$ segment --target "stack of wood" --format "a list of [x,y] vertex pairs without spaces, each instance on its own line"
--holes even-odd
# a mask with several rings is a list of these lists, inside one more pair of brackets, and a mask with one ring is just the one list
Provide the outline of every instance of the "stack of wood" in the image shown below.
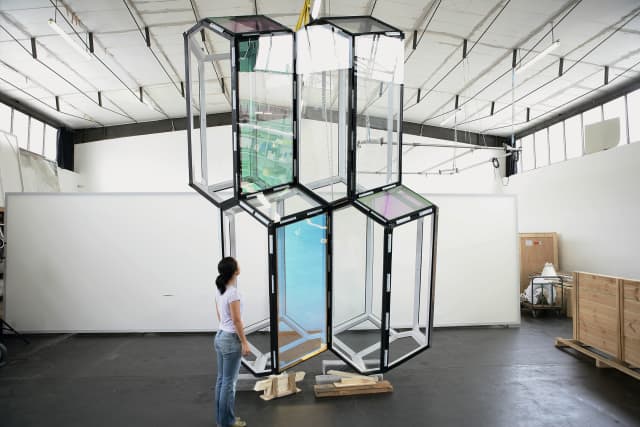
[[263,380],[257,381],[254,387],[254,391],[264,391],[260,398],[267,401],[282,397],[292,395],[301,392],[301,389],[297,388],[296,384],[304,379],[305,375],[305,372],[298,372],[294,373],[285,373],[278,375],[273,375]]
[[365,376],[342,371],[331,370],[325,375],[316,377],[316,384],[314,387],[314,393],[317,398],[347,396],[388,393],[393,391],[393,387],[389,381],[383,380],[381,375]]

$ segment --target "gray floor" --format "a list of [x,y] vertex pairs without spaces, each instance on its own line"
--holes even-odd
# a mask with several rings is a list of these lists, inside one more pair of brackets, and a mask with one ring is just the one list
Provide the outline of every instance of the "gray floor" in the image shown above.
[[[524,315],[521,329],[441,329],[435,331],[433,348],[386,375],[396,390],[390,395],[352,397],[317,401],[312,394],[312,374],[303,383],[303,393],[266,404],[253,391],[238,394],[237,411],[252,426],[455,426],[577,426],[640,425],[640,382],[611,369],[596,369],[591,360],[556,349],[552,342],[555,336],[571,337],[571,321],[548,318],[532,320]],[[112,336],[86,335],[62,336],[33,336],[28,347],[10,336],[4,339],[11,352],[10,364],[0,369],[0,423],[1,427],[56,426],[213,426],[213,390],[215,367],[211,335],[175,335],[133,334]],[[311,374],[319,372],[319,362],[316,358],[299,367]]]

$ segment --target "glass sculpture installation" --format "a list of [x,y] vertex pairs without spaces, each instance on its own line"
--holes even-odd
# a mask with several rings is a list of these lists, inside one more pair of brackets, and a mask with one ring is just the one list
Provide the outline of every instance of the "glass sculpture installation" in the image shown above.
[[[245,330],[252,353],[241,361],[255,375],[279,373],[328,349],[362,374],[387,371],[431,346],[438,207],[402,184],[402,121],[404,34],[399,30],[372,17],[326,17],[314,21],[296,33],[266,16],[205,18],[185,34],[186,93],[190,185],[220,209],[221,253],[238,258],[241,268],[239,287],[243,296]],[[211,95],[224,93],[231,105],[231,142],[207,136],[207,112],[217,111]]]

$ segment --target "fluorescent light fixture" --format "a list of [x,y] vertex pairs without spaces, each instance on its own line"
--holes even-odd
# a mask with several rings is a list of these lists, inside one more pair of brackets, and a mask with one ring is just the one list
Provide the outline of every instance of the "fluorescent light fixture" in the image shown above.
[[547,47],[547,48],[525,64],[516,69],[516,74],[519,74],[523,72],[531,66],[538,62],[545,57],[550,53],[559,47],[561,41],[557,40]]
[[313,19],[317,19],[319,16],[320,9],[322,1],[323,0],[315,0],[312,6],[311,14],[311,18]]
[[49,19],[48,22],[52,29],[57,33],[70,45],[84,57],[85,59],[90,60],[92,57],[82,46],[74,41],[67,33],[63,31],[53,19]]

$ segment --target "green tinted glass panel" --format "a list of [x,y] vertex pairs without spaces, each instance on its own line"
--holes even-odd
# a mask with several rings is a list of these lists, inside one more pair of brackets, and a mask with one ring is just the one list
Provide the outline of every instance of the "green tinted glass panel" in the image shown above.
[[238,77],[240,142],[241,158],[241,192],[248,193],[262,191],[293,181],[293,145],[294,141],[293,102],[293,68],[292,64],[293,46],[292,36],[288,34],[276,36],[261,36],[239,42],[240,62]]

